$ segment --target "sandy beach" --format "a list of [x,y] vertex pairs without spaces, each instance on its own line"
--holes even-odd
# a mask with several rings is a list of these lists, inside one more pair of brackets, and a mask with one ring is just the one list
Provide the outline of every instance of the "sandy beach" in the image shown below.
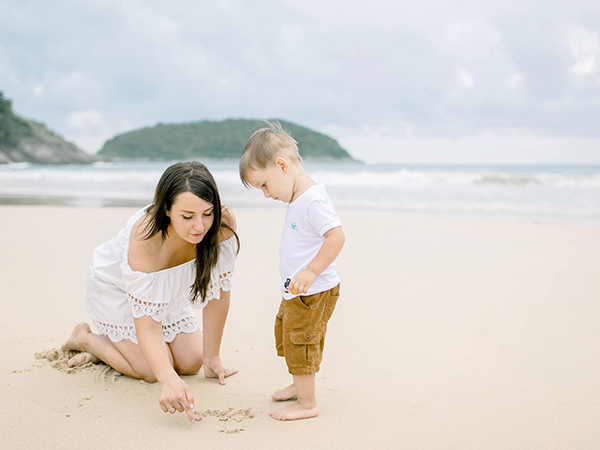
[[270,418],[268,412],[277,407],[269,393],[290,383],[284,361],[275,355],[272,327],[278,304],[278,246],[284,211],[236,212],[241,242],[231,308],[222,346],[223,363],[240,371],[223,386],[201,374],[184,378],[194,393],[197,422],[191,427],[183,415],[164,415],[158,405],[159,386],[121,376],[102,364],[69,373],[57,362],[34,356],[61,346],[77,322],[89,320],[83,306],[86,274],[93,248],[116,234],[136,208],[74,208],[55,206],[0,206],[2,300],[0,381],[1,385],[0,449],[80,449],[93,447],[135,449],[173,448],[248,449],[545,449],[600,449],[600,265],[600,227],[523,223],[466,221],[341,214],[348,242],[337,262],[343,292],[329,327],[322,370],[317,376],[317,396],[322,413],[316,419],[281,423]]

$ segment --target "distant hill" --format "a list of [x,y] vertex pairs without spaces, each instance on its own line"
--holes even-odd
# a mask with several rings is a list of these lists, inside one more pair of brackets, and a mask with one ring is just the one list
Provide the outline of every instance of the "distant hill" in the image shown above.
[[[266,125],[258,120],[232,119],[222,121],[205,121],[181,124],[159,124],[153,127],[145,128],[118,135],[105,143],[99,154],[109,158],[164,160],[185,159],[197,157],[212,159],[239,159],[248,140],[254,131]],[[282,126],[290,132],[299,145],[300,154],[305,158],[313,160],[352,160],[351,156],[333,139],[325,135],[286,121],[279,120]]]
[[24,119],[13,112],[12,103],[0,90],[0,163],[17,162],[28,162],[44,164],[77,164],[95,162],[97,158],[84,152],[73,144],[56,135],[42,124],[31,120]]

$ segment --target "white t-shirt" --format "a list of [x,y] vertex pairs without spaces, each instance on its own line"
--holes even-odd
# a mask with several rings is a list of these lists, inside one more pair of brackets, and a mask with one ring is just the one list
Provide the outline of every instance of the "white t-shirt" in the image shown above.
[[[284,283],[287,278],[292,278],[298,273],[307,268],[318,253],[325,240],[324,234],[334,228],[341,226],[341,222],[323,185],[319,184],[311,187],[291,203],[288,204],[280,248],[280,260],[281,290],[283,298],[288,300],[296,296],[285,292]],[[329,290],[337,285],[340,280],[335,270],[336,264],[332,262],[320,275],[305,295],[311,295]]]

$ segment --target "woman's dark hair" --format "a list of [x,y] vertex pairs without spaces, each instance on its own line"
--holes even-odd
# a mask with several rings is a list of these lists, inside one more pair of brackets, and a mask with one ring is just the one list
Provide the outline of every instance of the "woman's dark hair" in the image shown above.
[[196,247],[196,278],[191,287],[190,300],[195,303],[199,295],[203,302],[209,286],[212,268],[216,265],[219,257],[219,232],[222,226],[233,231],[239,245],[239,239],[233,228],[222,222],[221,203],[219,193],[214,179],[209,171],[202,163],[191,161],[173,164],[165,170],[158,183],[152,205],[148,209],[149,220],[145,228],[144,239],[149,239],[160,232],[164,241],[168,236],[168,228],[170,224],[170,218],[167,213],[175,202],[178,195],[186,192],[190,192],[213,206],[213,224]]

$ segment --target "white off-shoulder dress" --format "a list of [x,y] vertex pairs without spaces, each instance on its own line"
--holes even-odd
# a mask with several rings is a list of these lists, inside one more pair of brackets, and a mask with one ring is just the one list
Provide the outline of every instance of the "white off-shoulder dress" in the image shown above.
[[163,335],[165,342],[172,342],[180,332],[191,333],[199,329],[198,322],[192,308],[201,309],[211,300],[220,298],[220,290],[229,291],[232,285],[235,262],[238,246],[235,235],[220,243],[220,254],[217,265],[212,269],[209,287],[204,301],[197,300],[193,305],[190,301],[190,289],[196,277],[195,260],[170,268],[155,272],[147,273],[132,270],[128,263],[129,242],[132,229],[136,222],[146,213],[147,206],[133,215],[116,237],[101,245],[95,249],[88,273],[85,307],[100,335],[107,335],[114,343],[126,339],[138,344],[133,318],[148,316],[162,324]]

